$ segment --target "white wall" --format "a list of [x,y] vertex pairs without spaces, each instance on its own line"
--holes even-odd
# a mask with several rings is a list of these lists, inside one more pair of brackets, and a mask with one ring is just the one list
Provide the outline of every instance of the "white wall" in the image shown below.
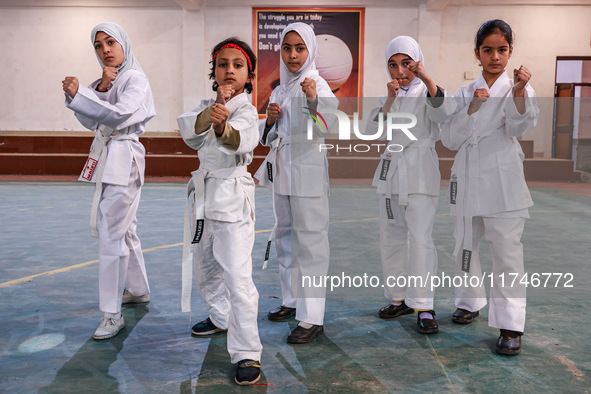
[[60,83],[66,75],[77,76],[82,84],[87,85],[102,75],[90,39],[92,27],[103,21],[114,21],[124,26],[131,38],[134,52],[148,76],[153,90],[158,114],[149,124],[149,130],[170,130],[180,109],[179,94],[181,70],[180,46],[182,27],[182,11],[159,10],[88,8],[31,8],[27,9],[2,9],[0,13],[0,47],[2,51],[0,81],[4,97],[0,110],[0,130],[82,130],[81,126],[63,104],[64,98]]
[[525,6],[463,7],[451,6],[442,11],[442,20],[439,70],[438,71],[439,83],[451,90],[470,82],[463,79],[464,70],[479,73],[480,69],[474,55],[474,37],[480,24],[489,19],[501,18],[510,24],[516,35],[513,55],[506,70],[511,70],[523,64],[533,72],[530,82],[536,91],[540,110],[538,125],[533,131],[524,136],[524,140],[534,140],[534,150],[537,155],[551,158],[553,113],[556,56],[591,56],[590,38],[591,34],[591,6]]
[[399,35],[408,35],[418,40],[418,8],[402,8],[368,7],[365,11],[365,36],[364,59],[364,70],[363,93],[365,97],[378,97],[387,93],[386,85],[389,81],[385,57],[385,50],[388,43],[395,37]]
[[[248,7],[224,7],[204,6],[200,11],[154,8],[5,8],[0,10],[0,31],[2,104],[0,108],[0,130],[82,130],[71,111],[63,106],[61,81],[65,75],[76,75],[83,84],[88,84],[101,75],[90,41],[90,30],[99,22],[111,20],[124,26],[132,39],[135,53],[151,81],[158,116],[148,123],[147,131],[169,131],[177,129],[176,116],[196,106],[199,100],[212,95],[211,82],[208,78],[210,49],[221,40],[235,34],[249,43],[252,39],[252,9]],[[556,56],[591,56],[590,38],[591,34],[591,6],[449,6],[440,11],[429,11],[425,4],[414,7],[387,7],[382,1],[379,6],[367,6],[365,11],[364,96],[375,97],[384,94],[387,80],[383,53],[386,45],[395,36],[405,34],[417,38],[423,49],[427,69],[438,84],[455,93],[461,85],[471,82],[463,79],[464,71],[481,72],[473,53],[473,39],[478,26],[487,19],[502,18],[512,26],[516,34],[515,50],[508,69],[524,64],[533,71],[532,84],[541,100],[542,114],[538,127],[524,139],[535,139],[534,149],[540,155],[551,156],[552,111]],[[325,1],[317,6],[330,6]]]

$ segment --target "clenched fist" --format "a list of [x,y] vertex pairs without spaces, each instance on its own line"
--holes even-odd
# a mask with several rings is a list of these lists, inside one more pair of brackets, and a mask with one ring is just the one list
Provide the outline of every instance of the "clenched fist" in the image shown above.
[[514,69],[514,97],[524,97],[525,86],[526,86],[532,75],[529,69],[522,65],[521,65],[519,69]]
[[[221,136],[224,130],[226,121],[227,121],[229,114],[229,110],[222,104],[216,102],[213,106],[212,114],[211,115],[211,119],[212,125],[216,135]],[[219,93],[219,88],[218,91]]]
[[306,94],[305,95],[309,102],[310,101],[314,101],[315,100],[317,96],[316,87],[316,83],[314,79],[309,78],[305,78],[303,82],[299,83],[302,87],[302,91]]
[[398,81],[398,80],[395,79],[387,83],[388,98],[389,97],[393,97],[393,98],[397,97],[398,94],[400,89],[400,85]]
[[76,94],[78,90],[79,86],[79,82],[77,78],[72,76],[67,76],[62,82],[64,92],[65,92],[70,96],[73,98]]
[[221,85],[223,86],[218,86],[217,90],[217,94],[216,103],[218,103],[223,105],[227,104],[225,103],[230,100],[235,91],[231,86],[232,85]]
[[473,98],[469,106],[468,113],[470,115],[474,113],[479,110],[483,103],[487,100],[490,95],[487,89],[481,88],[475,90]]
[[272,126],[277,120],[282,111],[281,108],[278,103],[270,103],[267,108],[267,120],[266,122],[268,126]]
[[106,66],[103,69],[103,73],[100,82],[95,89],[101,92],[105,92],[112,87],[112,83],[116,78],[118,71],[115,67]]

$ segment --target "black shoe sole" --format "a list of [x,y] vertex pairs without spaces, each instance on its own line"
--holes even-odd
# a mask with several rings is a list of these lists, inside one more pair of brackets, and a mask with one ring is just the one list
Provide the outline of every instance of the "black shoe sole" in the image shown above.
[[318,332],[309,338],[303,339],[299,338],[294,340],[295,339],[291,339],[291,341],[289,335],[287,338],[287,343],[296,344],[303,344],[312,342],[315,339],[321,334],[324,332],[323,327],[318,331]]
[[291,314],[293,315],[288,315],[279,317],[277,318],[273,318],[270,316],[269,315],[267,316],[269,321],[279,322],[284,321],[286,321],[294,318],[295,317],[295,313]]
[[418,329],[419,333],[424,334],[433,334],[438,333],[438,328],[430,329],[422,329],[420,328]]
[[250,381],[238,381],[236,377],[235,376],[235,380],[234,378],[236,384],[244,386],[248,385],[252,385],[259,381],[261,376],[260,373],[254,380]]
[[475,318],[479,316],[479,311],[472,313],[472,318],[468,319],[460,318],[452,316],[452,320],[454,323],[463,324],[471,324],[474,319]]
[[383,315],[378,312],[378,315],[381,319],[388,320],[394,319],[399,317],[403,315],[410,314],[414,313],[414,309],[410,308],[408,310],[404,310],[399,313],[396,314],[391,316],[387,315]]
[[198,336],[204,336],[213,335],[217,333],[223,333],[227,332],[227,330],[219,329],[215,329],[213,330],[202,332],[196,332],[192,330],[191,331],[191,335]]
[[130,302],[124,303],[122,302],[121,306],[128,306],[126,307],[133,306],[137,306],[146,305],[151,301],[145,301],[143,302]]
[[519,355],[521,351],[521,348],[517,349],[510,349],[500,348],[496,348],[496,353],[504,355],[513,355],[511,356]]

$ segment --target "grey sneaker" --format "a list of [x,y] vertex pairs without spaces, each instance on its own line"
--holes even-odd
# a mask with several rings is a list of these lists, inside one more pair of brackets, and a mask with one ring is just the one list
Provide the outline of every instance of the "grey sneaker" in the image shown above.
[[108,339],[113,337],[125,326],[124,319],[123,315],[120,314],[119,318],[104,316],[101,323],[94,333],[93,338],[96,340]]
[[138,296],[136,296],[129,292],[126,288],[123,293],[122,300],[122,305],[128,304],[132,304],[147,303],[150,301],[150,293]]

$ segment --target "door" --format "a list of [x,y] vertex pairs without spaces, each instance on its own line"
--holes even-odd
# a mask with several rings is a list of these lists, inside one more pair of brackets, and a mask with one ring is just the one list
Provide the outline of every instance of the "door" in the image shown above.
[[570,83],[564,84],[556,84],[555,95],[555,109],[554,120],[553,137],[552,158],[572,159],[572,145],[574,125],[574,84]]

